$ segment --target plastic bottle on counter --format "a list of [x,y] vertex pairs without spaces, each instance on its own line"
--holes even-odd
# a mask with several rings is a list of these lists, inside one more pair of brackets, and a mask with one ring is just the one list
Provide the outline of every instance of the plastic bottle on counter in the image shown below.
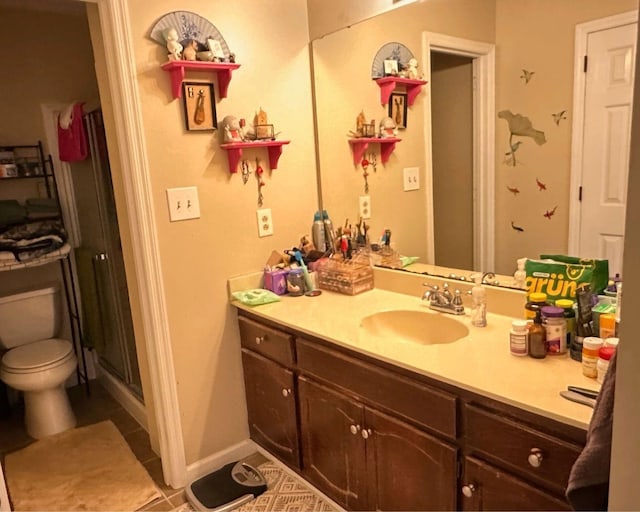
[[597,376],[596,378],[598,383],[602,383],[608,369],[610,361],[616,351],[616,348],[612,346],[602,346],[598,352],[598,359],[596,365]]
[[332,221],[331,221],[326,210],[323,210],[322,215],[323,222],[324,226],[326,250],[335,250],[335,233]]
[[564,309],[554,306],[545,306],[541,308],[541,313],[546,332],[547,355],[561,355],[566,353],[566,322],[564,318]]
[[534,292],[529,295],[527,303],[525,305],[525,310],[524,315],[526,320],[532,320],[536,317],[536,312],[545,306],[550,305],[547,301],[547,294],[540,292]]
[[541,310],[536,310],[532,325],[529,328],[529,340],[528,353],[530,357],[538,359],[545,358],[547,354],[546,339],[546,331],[542,324]]
[[582,362],[582,370],[584,375],[591,378],[597,378],[597,363],[599,356],[599,351],[603,344],[603,340],[598,337],[587,337],[583,339]]
[[487,325],[486,312],[487,307],[486,292],[482,284],[482,273],[478,273],[473,276],[475,283],[471,290],[472,301],[471,320],[471,325],[478,327],[484,327]]
[[609,338],[615,336],[616,316],[612,313],[606,313],[600,314],[599,321],[599,337],[603,339]]
[[317,250],[322,252],[326,251],[325,225],[323,221],[321,212],[317,211],[314,215],[314,219],[312,227],[312,236],[313,242]]
[[510,354],[517,356],[528,356],[528,324],[526,320],[513,320],[510,333]]
[[574,308],[574,302],[569,299],[557,299],[555,305],[563,309],[566,326],[566,348],[570,350],[574,346],[574,342],[576,325],[576,316]]
[[618,281],[616,285],[616,302],[615,325],[615,336],[619,336],[619,328],[621,320],[622,293],[622,281]]

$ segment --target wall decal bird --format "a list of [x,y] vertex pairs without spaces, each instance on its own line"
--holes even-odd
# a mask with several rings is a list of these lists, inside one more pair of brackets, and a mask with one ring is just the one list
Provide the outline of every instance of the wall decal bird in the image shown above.
[[567,110],[562,110],[561,112],[551,114],[556,125],[559,125],[561,120],[565,120],[567,119],[566,114]]
[[511,221],[511,226],[515,231],[520,232],[524,232],[524,229],[521,227],[515,225],[513,221]]
[[515,196],[516,195],[520,193],[520,190],[516,187],[511,187],[507,186],[508,191],[512,192]]
[[552,210],[548,210],[542,215],[545,217],[550,220],[551,220],[551,218],[555,213],[557,208],[557,204]]
[[529,71],[525,69],[522,69],[523,74],[519,77],[525,80],[525,85],[529,83],[529,82],[532,78],[535,72],[533,71]]
[[536,183],[539,189],[539,191],[547,190],[547,186],[537,178],[536,179]]

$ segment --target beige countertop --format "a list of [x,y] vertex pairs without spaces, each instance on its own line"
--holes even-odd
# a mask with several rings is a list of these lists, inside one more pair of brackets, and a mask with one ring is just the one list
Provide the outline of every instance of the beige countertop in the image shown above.
[[[512,317],[488,313],[488,325],[483,328],[471,327],[469,314],[457,316],[434,312],[417,296],[377,288],[353,297],[327,291],[316,297],[282,297],[280,302],[252,307],[233,301],[232,305],[301,332],[327,340],[338,345],[438,380],[579,428],[586,429],[593,410],[586,406],[568,401],[558,394],[570,385],[599,390],[598,382],[583,375],[580,363],[570,359],[568,355],[548,357],[542,360],[514,356],[509,353],[509,334]],[[401,339],[384,339],[368,336],[360,326],[362,319],[374,313],[389,310],[417,310],[436,315],[445,315],[463,322],[469,329],[469,335],[455,342],[446,344],[425,345]]]

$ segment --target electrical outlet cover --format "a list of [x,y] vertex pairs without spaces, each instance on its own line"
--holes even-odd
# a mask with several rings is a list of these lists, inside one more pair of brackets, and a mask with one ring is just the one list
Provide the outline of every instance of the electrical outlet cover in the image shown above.
[[270,236],[274,234],[273,225],[272,214],[270,208],[265,208],[263,209],[258,209],[256,213],[257,213],[258,230],[259,237]]
[[371,200],[370,196],[366,195],[367,196],[359,196],[359,216],[363,219],[371,219]]

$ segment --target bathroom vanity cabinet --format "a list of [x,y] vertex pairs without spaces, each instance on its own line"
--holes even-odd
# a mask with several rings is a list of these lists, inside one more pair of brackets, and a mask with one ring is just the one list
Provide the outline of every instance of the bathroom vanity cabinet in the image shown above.
[[570,469],[585,443],[585,431],[419,374],[264,319],[240,309],[239,318],[250,430],[252,439],[342,506],[352,510],[571,510],[563,495]]

